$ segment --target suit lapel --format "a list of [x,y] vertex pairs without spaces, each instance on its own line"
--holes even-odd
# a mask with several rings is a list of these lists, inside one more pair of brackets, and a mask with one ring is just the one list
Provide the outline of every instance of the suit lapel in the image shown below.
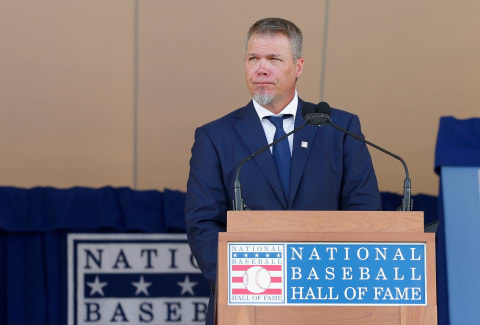
[[[290,191],[288,203],[288,207],[290,208],[292,204],[299,186],[301,178],[303,174],[305,164],[310,153],[313,142],[318,129],[318,127],[308,126],[295,133],[294,137],[292,155],[291,175],[290,182]],[[305,121],[302,115],[302,105],[305,103],[299,99],[299,104],[298,104],[295,122],[295,129],[305,123]]]
[[[245,108],[244,113],[237,122],[234,127],[236,131],[251,153],[258,151],[262,147],[267,145],[267,143],[264,131],[258,116],[251,101]],[[258,155],[254,159],[264,174],[274,191],[282,205],[286,209],[287,205],[284,197],[282,188],[275,163],[271,152],[267,149],[266,151]]]

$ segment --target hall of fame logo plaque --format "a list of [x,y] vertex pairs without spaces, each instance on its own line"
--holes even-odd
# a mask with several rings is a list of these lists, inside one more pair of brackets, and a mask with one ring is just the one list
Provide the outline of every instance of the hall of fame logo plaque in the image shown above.
[[284,245],[255,243],[241,244],[229,243],[228,247],[229,265],[229,304],[284,304]]
[[425,243],[336,242],[290,242],[286,243],[270,242],[235,243],[231,242],[228,245],[228,305],[406,305],[426,305],[427,295],[426,247]]

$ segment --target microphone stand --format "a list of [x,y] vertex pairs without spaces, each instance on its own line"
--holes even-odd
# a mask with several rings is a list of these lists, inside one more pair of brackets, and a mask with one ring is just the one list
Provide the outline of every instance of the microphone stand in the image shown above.
[[390,152],[372,143],[367,140],[360,137],[332,123],[330,119],[328,119],[328,124],[340,131],[345,133],[353,137],[358,140],[367,144],[383,152],[400,161],[403,166],[405,171],[406,177],[404,181],[404,191],[403,195],[401,211],[412,211],[411,188],[411,181],[409,177],[408,167],[405,162],[401,157]]

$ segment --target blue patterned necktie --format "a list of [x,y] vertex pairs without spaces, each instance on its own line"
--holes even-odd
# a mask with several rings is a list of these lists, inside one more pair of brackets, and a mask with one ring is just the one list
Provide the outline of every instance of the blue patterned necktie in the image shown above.
[[[286,199],[288,200],[289,194],[290,176],[291,156],[288,139],[285,139],[274,145],[272,151],[274,159],[280,179],[284,194]],[[283,128],[283,120],[292,117],[291,113],[280,116],[269,116],[265,117],[277,128],[274,135],[274,141],[286,134]]]

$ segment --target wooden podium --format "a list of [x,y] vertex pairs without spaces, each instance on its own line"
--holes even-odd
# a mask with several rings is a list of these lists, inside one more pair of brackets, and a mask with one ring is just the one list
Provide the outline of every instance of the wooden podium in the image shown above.
[[[284,325],[289,324],[314,325],[408,325],[419,324],[432,325],[437,324],[435,259],[435,238],[433,233],[424,233],[423,212],[368,211],[228,211],[227,232],[219,234],[218,249],[216,325]],[[229,242],[330,242],[413,243],[425,243],[426,251],[425,259],[426,265],[426,305],[419,306],[405,305],[381,306],[377,305],[343,306],[316,305],[312,306],[294,306],[290,305],[274,306],[228,305],[228,265],[227,246]]]

